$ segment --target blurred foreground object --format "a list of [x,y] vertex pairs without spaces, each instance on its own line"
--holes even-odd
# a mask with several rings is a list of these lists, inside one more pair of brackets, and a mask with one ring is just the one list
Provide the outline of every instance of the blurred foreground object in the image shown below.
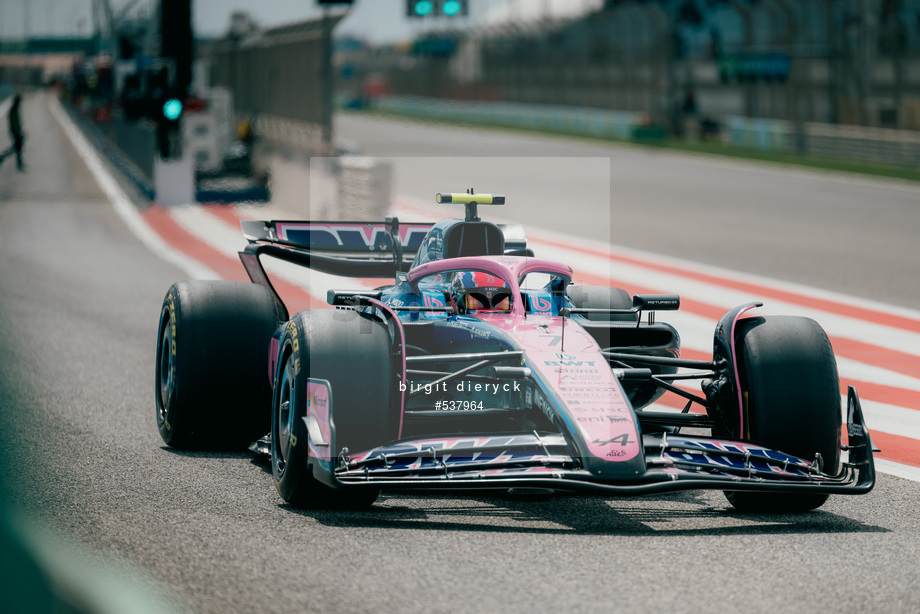
[[38,614],[51,613],[85,614],[174,614],[187,610],[172,598],[166,596],[148,580],[136,574],[130,575],[123,562],[91,556],[66,543],[59,537],[40,529],[3,506],[0,510],[0,603],[4,612]]

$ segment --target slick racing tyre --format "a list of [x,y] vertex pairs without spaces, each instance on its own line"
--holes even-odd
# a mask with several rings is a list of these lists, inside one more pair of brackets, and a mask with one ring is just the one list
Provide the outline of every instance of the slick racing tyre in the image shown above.
[[[824,473],[834,475],[838,473],[841,444],[841,404],[838,374],[832,347],[823,328],[809,318],[780,316],[752,318],[740,321],[737,339],[740,384],[744,401],[744,439],[811,461],[820,453]],[[808,493],[770,493],[739,491],[725,491],[729,501],[738,511],[770,513],[795,513],[815,509],[827,501],[828,495]]]
[[[571,285],[566,291],[575,308],[604,309],[629,309],[633,307],[632,299],[628,293],[621,289],[612,287]],[[638,316],[634,314],[583,314],[589,321],[636,321]]]
[[[287,325],[282,335],[272,410],[271,440],[272,472],[278,492],[284,500],[295,507],[310,508],[358,508],[370,506],[377,498],[380,490],[363,488],[333,488],[314,477],[314,464],[319,461],[308,456],[309,443],[314,443],[314,455],[325,456],[327,481],[331,481],[331,473],[343,448],[354,454],[394,439],[398,436],[399,407],[397,397],[397,367],[388,330],[383,323],[367,315],[341,310],[300,311]],[[306,420],[309,404],[317,401],[317,389],[334,430],[333,440],[322,446],[309,439]],[[329,437],[329,427],[318,429]]]
[[219,281],[185,281],[172,285],[164,299],[159,322],[156,361],[156,418],[159,431],[164,441],[172,447],[189,450],[231,450],[243,448],[269,431],[271,396],[268,361],[271,338],[279,323],[273,298],[266,288],[250,283]]

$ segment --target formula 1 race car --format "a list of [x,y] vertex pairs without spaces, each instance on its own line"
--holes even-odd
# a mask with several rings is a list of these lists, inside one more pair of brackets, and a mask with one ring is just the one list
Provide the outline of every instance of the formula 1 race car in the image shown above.
[[[187,280],[169,288],[160,315],[156,368],[156,419],[165,443],[181,449],[249,449],[267,456],[280,497],[294,506],[335,508],[369,506],[383,489],[497,489],[522,492],[562,491],[609,496],[630,496],[690,489],[722,489],[733,507],[746,512],[801,512],[819,507],[832,494],[865,494],[875,486],[873,450],[855,389],[847,391],[847,446],[841,438],[841,395],[835,359],[828,337],[815,321],[800,317],[758,317],[748,314],[758,303],[742,305],[726,313],[716,325],[712,361],[682,359],[676,328],[656,320],[655,312],[679,309],[678,295],[629,295],[621,289],[575,285],[570,266],[534,256],[520,227],[481,221],[477,206],[504,203],[504,196],[468,193],[437,194],[437,202],[464,204],[466,217],[433,223],[277,221],[241,222],[248,245],[239,255],[253,283]],[[291,316],[263,267],[262,257],[273,257],[327,274],[361,277],[392,277],[396,281],[371,291],[328,290],[329,307],[302,311]],[[683,411],[654,409],[653,403],[668,391],[687,401]],[[687,379],[699,382],[699,393],[682,386]]]

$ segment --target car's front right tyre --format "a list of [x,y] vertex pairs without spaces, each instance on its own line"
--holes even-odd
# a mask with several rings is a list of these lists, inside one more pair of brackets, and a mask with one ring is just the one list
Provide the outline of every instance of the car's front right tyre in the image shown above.
[[268,374],[268,357],[272,336],[279,323],[273,297],[266,288],[250,283],[223,281],[184,281],[172,285],[164,299],[159,320],[156,356],[155,402],[157,427],[164,442],[175,448],[190,450],[212,449],[227,450],[243,449],[268,431],[271,402],[271,384]]
[[[624,290],[613,287],[572,285],[567,288],[566,293],[576,308],[630,310],[633,305],[631,296]],[[630,321],[635,322],[638,318],[637,314],[627,313],[612,314],[598,313],[585,314],[585,318],[591,321]]]

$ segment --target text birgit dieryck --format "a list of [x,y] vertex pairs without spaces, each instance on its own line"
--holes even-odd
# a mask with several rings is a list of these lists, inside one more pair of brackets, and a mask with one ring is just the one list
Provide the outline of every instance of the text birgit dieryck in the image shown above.
[[[500,384],[460,382],[453,388],[458,392],[491,392],[496,395],[499,392],[518,392],[521,390],[520,383],[516,382]],[[426,394],[430,394],[433,392],[448,392],[448,382],[443,382],[439,384],[414,384],[410,382],[407,386],[405,383],[399,382],[399,392],[409,391],[411,393],[422,391]]]

